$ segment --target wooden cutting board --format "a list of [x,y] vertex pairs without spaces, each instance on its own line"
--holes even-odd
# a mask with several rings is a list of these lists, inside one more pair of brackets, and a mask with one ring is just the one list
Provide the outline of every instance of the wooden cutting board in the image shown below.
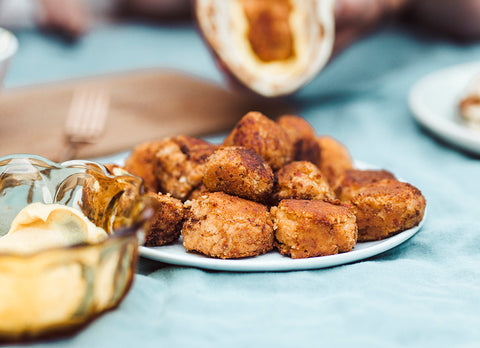
[[247,111],[257,110],[273,118],[285,113],[293,113],[294,109],[283,101],[262,99],[233,93],[211,82],[175,71],[153,69],[106,75],[2,91],[0,98],[0,156],[15,153],[32,153],[56,160],[64,145],[63,126],[74,92],[86,88],[101,87],[110,93],[110,106],[105,133],[97,144],[84,146],[78,153],[77,158],[89,158],[111,154],[129,149],[142,142],[179,134],[185,134],[193,136],[203,136],[229,131]]

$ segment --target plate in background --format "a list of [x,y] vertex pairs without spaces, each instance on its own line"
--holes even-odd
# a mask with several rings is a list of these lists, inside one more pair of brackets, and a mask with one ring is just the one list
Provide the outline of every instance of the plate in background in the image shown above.
[[475,129],[469,128],[461,118],[458,111],[458,104],[467,87],[473,78],[480,76],[480,62],[474,62],[455,66],[436,71],[419,80],[410,90],[409,99],[409,106],[416,120],[427,129],[447,142],[453,145],[473,153],[480,154],[480,131]]

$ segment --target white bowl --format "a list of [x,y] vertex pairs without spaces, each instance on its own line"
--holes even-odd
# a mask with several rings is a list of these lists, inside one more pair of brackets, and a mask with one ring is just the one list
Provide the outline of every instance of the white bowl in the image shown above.
[[4,78],[9,64],[18,47],[18,42],[15,36],[10,32],[0,27],[0,87],[3,83]]

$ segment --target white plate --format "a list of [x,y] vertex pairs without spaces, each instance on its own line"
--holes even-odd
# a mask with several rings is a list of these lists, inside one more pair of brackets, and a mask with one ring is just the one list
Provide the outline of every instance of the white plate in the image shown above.
[[[172,245],[157,247],[149,247],[139,246],[140,255],[147,258],[171,264],[223,271],[255,272],[262,271],[283,271],[317,269],[340,265],[354,262],[374,256],[391,249],[405,242],[421,229],[426,218],[426,210],[420,225],[402,232],[389,238],[379,241],[357,243],[352,251],[340,254],[302,259],[293,259],[282,255],[275,251],[270,252],[266,254],[254,257],[238,259],[227,259],[227,260],[211,258],[199,254],[186,252],[182,244],[181,239]],[[102,163],[114,163],[122,165],[128,153],[122,153],[113,156],[100,158],[95,161]],[[355,161],[355,166],[360,169],[378,169],[377,167],[359,161]]]
[[210,258],[199,254],[189,253],[186,252],[180,240],[173,245],[158,247],[140,247],[140,254],[147,258],[171,264],[223,271],[255,272],[262,271],[284,271],[317,269],[346,264],[365,259],[377,255],[393,248],[406,241],[419,231],[425,220],[426,213],[419,226],[402,232],[396,235],[381,241],[357,243],[352,251],[344,253],[333,255],[300,259],[292,259],[274,251],[255,257],[239,259],[226,259],[228,260]]
[[480,62],[476,62],[454,66],[440,70],[430,74],[418,81],[411,89],[409,97],[409,105],[412,112],[417,121],[429,130],[444,140],[451,144],[473,153],[480,154],[480,131],[475,129],[468,128],[459,116],[458,109],[458,105],[459,101],[471,80],[480,74]]

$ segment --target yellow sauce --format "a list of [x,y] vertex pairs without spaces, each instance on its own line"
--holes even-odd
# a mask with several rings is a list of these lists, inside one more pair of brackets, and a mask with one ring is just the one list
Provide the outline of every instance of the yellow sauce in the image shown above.
[[0,238],[0,252],[27,254],[54,247],[63,247],[83,243],[98,243],[106,238],[107,234],[103,229],[96,226],[84,216],[81,212],[70,207],[57,204],[32,203],[22,209],[14,219],[11,224],[9,232],[4,236]]

